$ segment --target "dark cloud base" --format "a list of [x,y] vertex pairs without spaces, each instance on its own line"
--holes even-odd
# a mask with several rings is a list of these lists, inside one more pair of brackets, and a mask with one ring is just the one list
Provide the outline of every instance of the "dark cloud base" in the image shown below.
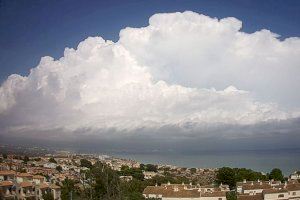
[[2,131],[0,138],[1,143],[8,144],[34,146],[41,146],[53,148],[71,149],[76,151],[85,152],[127,153],[178,153],[191,154],[208,151],[254,150],[263,149],[279,149],[283,148],[288,149],[299,148],[300,138],[300,118],[281,121],[275,121],[262,123],[254,125],[229,125],[221,124],[205,126],[198,126],[195,124],[187,124],[183,127],[171,126],[167,126],[156,129],[142,128],[132,131],[118,131],[114,129],[106,130],[96,130],[88,128],[70,132],[62,129],[56,129],[43,131],[33,130],[20,130],[14,133]]

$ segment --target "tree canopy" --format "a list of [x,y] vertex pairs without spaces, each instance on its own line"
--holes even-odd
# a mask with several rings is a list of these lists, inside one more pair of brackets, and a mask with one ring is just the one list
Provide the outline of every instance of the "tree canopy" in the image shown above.
[[49,160],[49,162],[53,163],[57,163],[57,162],[52,156]]
[[91,167],[93,166],[91,162],[86,159],[81,159],[80,161],[81,167],[93,168]]
[[281,170],[277,168],[276,168],[272,169],[272,170],[269,175],[269,179],[273,179],[277,181],[282,181],[280,182],[284,181],[284,177]]

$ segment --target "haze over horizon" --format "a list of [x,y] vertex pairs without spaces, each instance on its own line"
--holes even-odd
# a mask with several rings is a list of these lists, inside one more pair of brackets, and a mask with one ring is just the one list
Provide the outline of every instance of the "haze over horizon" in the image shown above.
[[[62,56],[47,55],[42,57],[37,65],[31,69],[29,73],[24,73],[26,66],[15,74],[5,64],[20,65],[14,61],[1,63],[1,76],[11,73],[3,82],[0,88],[0,138],[4,143],[27,144],[44,144],[77,148],[96,149],[109,151],[146,152],[196,152],[205,150],[262,149],[299,148],[300,136],[300,46],[299,29],[282,37],[271,29],[265,28],[257,29],[252,32],[246,32],[242,22],[237,16],[215,16],[191,10],[186,11],[172,12],[160,10],[149,17],[149,23],[143,26],[133,21],[127,23],[132,25],[119,29],[119,38],[113,41],[99,34],[94,34],[81,41],[76,47],[66,47]],[[1,15],[1,26],[4,27],[4,16]],[[16,58],[21,64],[22,55]],[[284,13],[282,19],[286,16],[294,13]],[[2,54],[1,61],[6,58]]]

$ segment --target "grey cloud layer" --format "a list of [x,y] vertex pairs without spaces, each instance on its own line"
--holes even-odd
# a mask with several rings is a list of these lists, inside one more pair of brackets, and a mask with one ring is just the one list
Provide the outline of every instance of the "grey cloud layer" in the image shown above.
[[241,22],[234,18],[227,18],[219,20],[191,12],[158,14],[151,17],[149,26],[142,28],[128,28],[121,30],[119,42],[104,41],[101,37],[89,38],[79,44],[76,50],[67,48],[62,58],[54,60],[50,57],[44,57],[36,68],[33,68],[28,76],[11,75],[0,87],[0,126],[4,133],[26,133],[34,130],[41,133],[53,130],[66,130],[66,135],[90,133],[85,130],[105,130],[93,132],[97,135],[108,137],[114,134],[106,130],[113,130],[118,134],[136,134],[140,129],[159,130],[163,135],[162,127],[169,126],[186,130],[178,132],[190,136],[196,134],[205,135],[205,127],[218,127],[218,133],[222,134],[222,125],[226,125],[224,131],[228,130],[227,126],[243,126],[291,119],[299,116],[298,109],[300,105],[293,103],[293,109],[287,108],[287,101],[298,102],[300,98],[298,91],[300,86],[298,78],[300,74],[300,38],[289,38],[283,41],[278,40],[275,34],[265,30],[250,34],[240,32]]

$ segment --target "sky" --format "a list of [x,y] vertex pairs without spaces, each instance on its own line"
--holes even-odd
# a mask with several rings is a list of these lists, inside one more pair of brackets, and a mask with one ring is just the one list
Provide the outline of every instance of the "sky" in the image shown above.
[[191,152],[215,148],[221,149],[297,148],[300,140],[300,78],[300,25],[299,1],[116,1],[71,1],[67,0],[53,1],[28,1],[0,0],[0,79],[2,83],[0,89],[0,139],[8,143],[13,142],[30,144],[41,143],[87,147],[92,146],[100,149],[135,152],[148,151],[184,151]]

